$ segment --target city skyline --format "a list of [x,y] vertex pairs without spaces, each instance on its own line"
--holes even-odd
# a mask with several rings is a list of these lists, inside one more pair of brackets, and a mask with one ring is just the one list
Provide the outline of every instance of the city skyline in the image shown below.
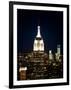
[[48,50],[52,50],[53,53],[56,52],[57,45],[60,44],[61,46],[61,53],[63,52],[62,48],[63,50],[63,25],[62,27],[63,23],[63,14],[62,12],[58,12],[54,11],[56,12],[48,11],[49,12],[44,11],[40,11],[32,10],[30,13],[30,10],[18,10],[18,18],[17,16],[18,20],[18,24],[17,22],[18,26],[18,31],[17,36],[18,34],[17,39],[18,37],[17,41],[18,53],[27,52],[28,50],[28,52],[33,50],[33,45],[35,37],[37,33],[37,26],[40,25],[41,33],[42,36],[44,40],[45,46],[45,51],[48,52]]

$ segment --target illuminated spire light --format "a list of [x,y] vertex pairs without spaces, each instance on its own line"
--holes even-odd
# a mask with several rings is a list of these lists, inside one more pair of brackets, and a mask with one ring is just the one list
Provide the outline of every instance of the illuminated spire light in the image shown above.
[[44,51],[44,43],[42,38],[41,37],[40,30],[40,26],[38,26],[37,29],[38,29],[36,37],[34,41],[33,50],[34,51]]
[[40,30],[40,26],[36,27],[38,28],[38,32],[36,37],[41,37]]

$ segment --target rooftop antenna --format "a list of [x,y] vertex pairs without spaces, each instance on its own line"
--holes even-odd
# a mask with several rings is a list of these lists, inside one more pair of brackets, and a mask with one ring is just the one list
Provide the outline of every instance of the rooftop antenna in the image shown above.
[[37,36],[35,37],[41,37],[40,30],[40,19],[38,15],[38,24],[37,28],[38,32],[37,30]]
[[40,18],[38,14],[38,26],[40,26]]

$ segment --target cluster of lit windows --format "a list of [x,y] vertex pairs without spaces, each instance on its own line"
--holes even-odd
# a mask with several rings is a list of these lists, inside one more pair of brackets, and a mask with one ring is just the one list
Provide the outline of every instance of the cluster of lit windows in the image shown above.
[[44,45],[43,40],[35,40],[34,43],[34,51],[44,51]]

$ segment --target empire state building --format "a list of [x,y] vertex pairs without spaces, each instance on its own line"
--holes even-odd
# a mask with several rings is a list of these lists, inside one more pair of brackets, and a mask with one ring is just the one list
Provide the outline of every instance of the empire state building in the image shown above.
[[37,34],[35,40],[34,39],[33,51],[42,51],[43,53],[44,49],[44,42],[42,36],[41,38],[40,27],[39,25],[37,28]]

